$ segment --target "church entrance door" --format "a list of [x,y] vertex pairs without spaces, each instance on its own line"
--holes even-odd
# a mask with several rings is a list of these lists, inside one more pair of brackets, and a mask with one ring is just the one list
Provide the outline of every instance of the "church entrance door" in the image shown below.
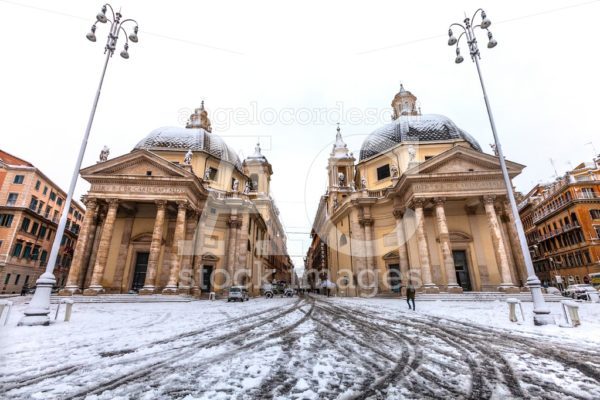
[[149,256],[149,252],[137,252],[136,255],[136,259],[133,278],[131,289],[132,290],[137,292],[144,286],[145,282]]
[[458,285],[462,287],[464,291],[471,291],[472,289],[470,278],[466,251],[462,250],[454,250],[453,253],[454,265],[455,263],[456,276]]

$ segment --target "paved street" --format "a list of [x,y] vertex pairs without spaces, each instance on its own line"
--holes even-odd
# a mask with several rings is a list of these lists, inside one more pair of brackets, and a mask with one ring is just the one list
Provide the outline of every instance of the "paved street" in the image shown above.
[[[0,396],[14,399],[45,398],[77,399],[152,398],[355,398],[496,398],[591,399],[600,397],[600,349],[588,349],[575,354],[570,346],[554,342],[552,338],[511,334],[499,329],[490,329],[412,312],[400,301],[396,312],[380,307],[377,300],[345,300],[307,297],[303,299],[254,300],[241,304],[199,302],[191,306],[216,308],[194,315],[196,329],[190,329],[190,320],[176,322],[182,315],[164,314],[150,325],[143,316],[131,319],[128,335],[108,329],[97,334],[102,341],[113,335],[113,340],[102,346],[89,335],[86,340],[73,336],[67,345],[36,361],[34,347],[5,350],[0,369]],[[197,317],[205,314],[208,324],[197,324]],[[68,354],[57,363],[52,357],[62,353]],[[164,305],[163,310],[179,307],[175,305]],[[173,328],[162,328],[166,320]]]

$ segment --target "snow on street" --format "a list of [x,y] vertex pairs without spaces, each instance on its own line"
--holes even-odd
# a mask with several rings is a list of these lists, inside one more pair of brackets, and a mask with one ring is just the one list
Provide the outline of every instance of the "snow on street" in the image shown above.
[[[165,399],[247,399],[262,398],[289,399],[363,399],[482,398],[600,399],[600,341],[596,322],[592,322],[593,336],[583,328],[533,327],[496,322],[507,318],[505,304],[475,304],[482,310],[503,309],[495,318],[468,318],[477,312],[469,309],[474,304],[451,302],[417,302],[417,312],[409,311],[405,302],[394,299],[326,298],[316,296],[297,299],[254,299],[245,303],[212,302],[127,304],[75,304],[72,323],[55,323],[52,327],[15,327],[24,305],[17,305],[7,327],[1,328],[0,397],[15,399]],[[582,308],[583,316],[597,315],[598,304]]]

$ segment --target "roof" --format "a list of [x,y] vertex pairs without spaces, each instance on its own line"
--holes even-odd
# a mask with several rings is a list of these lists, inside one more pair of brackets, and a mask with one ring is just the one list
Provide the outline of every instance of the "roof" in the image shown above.
[[136,145],[134,149],[143,149],[152,151],[161,150],[203,151],[212,155],[221,160],[229,162],[235,166],[238,170],[242,171],[242,164],[237,154],[227,146],[224,140],[217,135],[213,134],[202,128],[162,127],[152,131]]
[[5,151],[0,149],[0,161],[8,165],[14,165],[23,166],[34,167],[33,164],[29,163],[29,162],[15,156]]
[[438,141],[462,139],[468,142],[475,150],[482,151],[481,147],[473,137],[461,129],[451,120],[443,115],[433,114],[426,114],[421,116],[407,117],[401,117],[387,124],[371,133],[365,140],[362,145],[360,153],[360,161],[382,153],[403,142],[412,141],[417,142]]

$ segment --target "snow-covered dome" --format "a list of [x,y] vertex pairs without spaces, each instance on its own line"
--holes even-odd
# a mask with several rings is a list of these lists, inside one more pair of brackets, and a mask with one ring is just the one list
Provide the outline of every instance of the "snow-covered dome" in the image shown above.
[[204,101],[201,101],[201,107],[195,109],[188,121],[185,128],[181,127],[162,127],[154,130],[150,133],[136,145],[134,149],[159,150],[201,151],[208,153],[221,160],[231,163],[240,171],[242,171],[242,164],[237,154],[227,146],[223,139],[212,133],[211,123],[204,105]]
[[166,127],[162,127],[152,131],[135,146],[135,149],[143,149],[151,151],[156,150],[160,150],[203,151],[212,155],[223,161],[229,162],[234,165],[238,170],[242,171],[242,164],[237,154],[229,148],[222,138],[202,128]]
[[364,141],[361,147],[360,156],[360,161],[384,152],[401,143],[409,141],[421,142],[451,140],[461,139],[467,141],[475,150],[482,151],[480,146],[474,138],[466,132],[461,129],[451,120],[445,116],[434,114],[427,114],[416,116],[402,116],[396,119],[371,133]]

